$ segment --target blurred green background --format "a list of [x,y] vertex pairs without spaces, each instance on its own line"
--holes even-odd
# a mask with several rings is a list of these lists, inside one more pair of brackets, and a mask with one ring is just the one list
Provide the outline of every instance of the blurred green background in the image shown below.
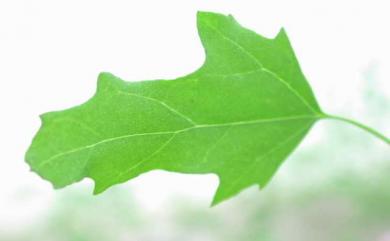
[[274,37],[281,26],[285,27],[303,70],[321,106],[329,113],[356,119],[390,136],[390,59],[389,2],[382,0],[330,0],[326,1],[294,0],[253,1],[145,0],[141,1],[73,0],[62,1],[48,0],[0,0],[0,241],[276,241],[390,241],[390,148],[367,133],[341,122],[324,120],[317,123],[298,148],[286,161],[264,190],[252,187],[216,207],[209,208],[213,193],[217,186],[217,178],[211,175],[200,176],[157,172],[152,172],[112,188],[97,197],[92,195],[92,181],[86,180],[60,190],[53,190],[49,183],[30,172],[23,156],[40,124],[38,116],[43,112],[62,109],[82,103],[95,92],[97,74],[101,71],[109,71],[126,80],[170,79],[192,72],[204,62],[204,53],[196,31],[195,16],[198,9],[234,15],[241,24],[267,37]]
[[[198,199],[178,193],[153,209],[144,208],[142,204],[134,198],[132,188],[128,186],[117,186],[98,196],[92,196],[90,187],[81,186],[71,187],[57,192],[53,201],[29,224],[16,231],[4,231],[0,235],[0,240],[13,241],[37,240],[42,241],[85,241],[108,240],[129,241],[178,240],[265,241],[318,241],[333,240],[356,241],[370,240],[385,241],[390,240],[390,154],[388,146],[357,129],[341,123],[323,121],[314,128],[312,134],[286,162],[266,188],[260,192],[255,186],[214,208],[208,208],[210,200]],[[364,74],[368,84],[365,89],[366,110],[362,111],[368,116],[372,116],[372,122],[380,125],[380,117],[389,114],[389,100],[381,94],[375,85],[375,79],[371,69]],[[28,200],[30,195],[35,195],[20,189],[21,195],[14,198]]]

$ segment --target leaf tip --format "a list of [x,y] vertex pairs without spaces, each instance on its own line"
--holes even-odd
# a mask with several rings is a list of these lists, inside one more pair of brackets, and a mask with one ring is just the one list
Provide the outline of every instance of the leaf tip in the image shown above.
[[229,198],[222,198],[216,193],[213,198],[212,202],[210,204],[210,208],[211,208],[215,207],[220,204],[227,199]]
[[287,38],[287,33],[284,27],[281,27],[279,30],[279,31],[276,36],[275,39]]
[[219,184],[215,193],[212,201],[210,207],[214,207],[219,204],[235,195],[239,190],[238,191],[234,189],[229,186],[229,182],[220,175],[217,174],[217,175],[219,179]]
[[204,18],[206,18],[210,16],[216,14],[211,12],[205,11],[197,11],[197,18],[198,20]]
[[100,92],[105,92],[105,91],[114,89],[119,85],[123,83],[125,81],[123,81],[114,75],[108,72],[101,72],[98,77],[97,90],[98,94]]
[[89,178],[93,181],[94,185],[93,191],[93,195],[95,195],[95,196],[100,194],[104,192],[108,187],[103,185],[97,180],[92,177]]
[[200,21],[211,22],[227,20],[230,20],[235,21],[234,17],[230,14],[226,15],[224,14],[211,12],[205,11],[198,11],[197,14],[197,19],[198,25]]
[[40,113],[39,118],[41,122],[41,125],[43,125],[48,121],[49,117],[50,116],[52,112],[47,112],[42,114],[41,115]]

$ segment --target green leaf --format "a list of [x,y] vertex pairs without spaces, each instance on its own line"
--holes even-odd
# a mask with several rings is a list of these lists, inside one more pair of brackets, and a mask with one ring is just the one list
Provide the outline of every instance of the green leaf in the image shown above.
[[[212,204],[216,204],[255,184],[264,187],[281,164],[296,147],[316,121],[321,118],[341,118],[328,116],[321,111],[296,59],[286,34],[283,28],[274,39],[268,39],[240,26],[232,17],[213,13],[199,12],[197,21],[199,34],[206,53],[205,63],[196,72],[174,80],[159,80],[136,82],[126,82],[106,72],[99,75],[97,93],[90,100],[79,106],[63,111],[46,113],[42,117],[42,125],[25,156],[33,171],[49,181],[58,189],[87,177],[95,181],[95,193],[100,193],[113,185],[124,182],[146,172],[157,169],[185,173],[216,173],[220,182]],[[377,133],[372,133],[388,142],[387,138]]]

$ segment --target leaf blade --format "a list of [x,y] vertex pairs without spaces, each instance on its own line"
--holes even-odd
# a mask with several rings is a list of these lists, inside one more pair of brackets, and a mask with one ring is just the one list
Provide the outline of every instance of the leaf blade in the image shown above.
[[275,39],[266,39],[240,26],[232,17],[210,13],[198,13],[198,32],[206,52],[206,61],[200,69],[189,75],[173,80],[159,80],[128,83],[108,73],[101,74],[98,79],[97,93],[87,103],[64,111],[48,113],[42,117],[43,123],[26,155],[26,159],[34,171],[58,187],[63,187],[89,176],[95,181],[95,193],[99,193],[113,185],[124,182],[146,172],[157,169],[187,173],[216,173],[221,180],[212,204],[217,204],[253,184],[265,186],[282,162],[296,147],[316,121],[323,115],[305,78],[302,73],[283,29]]

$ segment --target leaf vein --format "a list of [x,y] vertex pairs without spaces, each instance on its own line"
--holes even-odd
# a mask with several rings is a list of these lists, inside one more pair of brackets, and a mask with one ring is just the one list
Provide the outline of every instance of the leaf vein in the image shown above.
[[191,124],[191,125],[196,126],[197,124],[196,122],[186,115],[182,113],[176,109],[164,102],[155,98],[150,97],[137,94],[129,92],[119,90],[117,91],[119,94],[123,94],[136,97],[145,99],[150,101],[155,102],[161,105],[170,111],[174,113],[178,116]]
[[118,174],[117,180],[119,180],[125,175],[139,166],[150,159],[151,158],[156,155],[166,147],[174,138],[177,133],[173,133],[171,137],[158,148],[153,152],[145,158],[133,165],[124,171]]
[[274,72],[268,69],[251,53],[240,44],[234,40],[225,35],[224,33],[217,29],[213,26],[206,22],[204,22],[204,24],[217,33],[222,36],[222,38],[226,40],[235,46],[249,57],[258,65],[260,69],[267,73],[268,73],[278,80],[280,82],[291,92],[297,97],[298,97],[303,104],[309,108],[309,110],[316,114],[318,114],[302,95],[296,90],[287,82],[282,78],[279,76]]
[[282,117],[263,119],[245,121],[231,122],[219,124],[207,124],[197,125],[190,127],[178,130],[172,131],[166,131],[143,133],[136,133],[109,138],[99,141],[95,143],[83,146],[63,152],[55,155],[43,161],[38,165],[38,169],[56,159],[62,156],[74,153],[80,151],[98,146],[102,144],[111,142],[123,139],[141,136],[156,135],[172,134],[176,134],[200,128],[208,128],[228,126],[246,125],[255,124],[284,121],[304,119],[313,119],[322,118],[322,116],[308,115],[297,115],[299,116]]
[[247,172],[249,172],[253,170],[255,170],[254,167],[256,164],[263,160],[268,156],[281,148],[285,145],[287,144],[300,134],[304,132],[304,131],[309,127],[305,125],[305,126],[299,129],[298,130],[283,141],[278,144],[272,148],[262,155],[255,158],[255,160],[247,170],[247,171],[240,174],[235,181],[232,182],[232,184],[227,191],[228,192],[232,191],[231,190],[236,188],[238,183],[242,180],[243,177],[247,176]]

